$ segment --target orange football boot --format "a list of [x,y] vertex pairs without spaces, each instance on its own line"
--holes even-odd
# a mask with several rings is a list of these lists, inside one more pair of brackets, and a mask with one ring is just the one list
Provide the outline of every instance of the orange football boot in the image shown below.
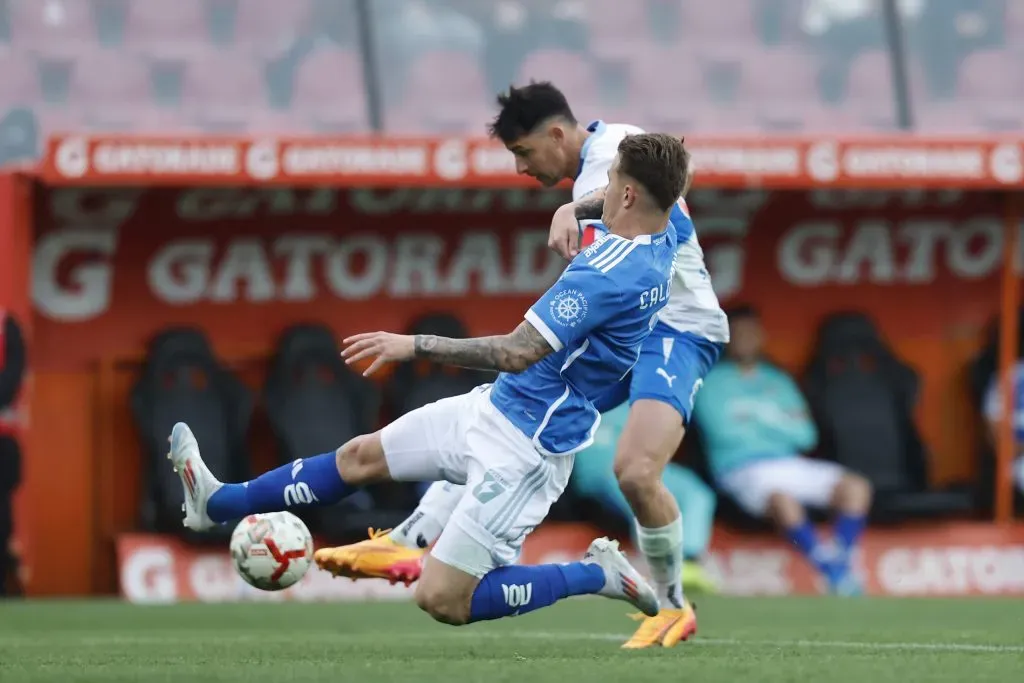
[[665,647],[672,647],[682,641],[686,641],[697,632],[696,614],[692,605],[688,602],[683,609],[662,609],[655,617],[646,617],[639,613],[632,618],[643,621],[633,636],[621,647],[624,649],[641,649],[660,646]]
[[323,548],[316,551],[314,558],[318,566],[334,575],[353,579],[382,578],[393,584],[401,582],[408,586],[420,577],[422,561],[426,551],[419,548],[409,548],[396,543],[390,536],[390,530],[376,530],[369,528],[369,539],[354,544],[332,548]]

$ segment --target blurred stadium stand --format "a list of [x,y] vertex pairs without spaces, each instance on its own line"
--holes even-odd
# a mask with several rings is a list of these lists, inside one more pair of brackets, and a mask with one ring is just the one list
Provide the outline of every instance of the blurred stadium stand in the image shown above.
[[[96,130],[248,132],[368,132],[375,120],[370,102],[379,101],[381,127],[391,133],[481,133],[493,94],[515,80],[550,78],[567,91],[582,117],[616,118],[654,127],[675,127],[688,132],[811,132],[819,130],[887,131],[898,125],[888,40],[880,3],[872,0],[531,0],[377,0],[364,4],[369,16],[361,18],[358,0],[0,0],[0,58],[5,74],[0,91],[0,115],[17,110],[22,125],[34,115],[43,135],[52,130]],[[914,127],[927,132],[996,132],[1024,130],[1024,3],[1001,0],[899,0]],[[365,18],[373,29],[365,36],[358,29]],[[376,76],[367,89],[364,73]]]

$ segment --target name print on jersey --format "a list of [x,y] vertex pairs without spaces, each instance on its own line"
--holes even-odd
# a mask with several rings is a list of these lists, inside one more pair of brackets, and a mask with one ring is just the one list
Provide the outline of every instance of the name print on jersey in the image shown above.
[[643,310],[668,300],[671,290],[671,276],[665,283],[656,287],[652,287],[651,289],[640,294],[640,302],[639,309]]

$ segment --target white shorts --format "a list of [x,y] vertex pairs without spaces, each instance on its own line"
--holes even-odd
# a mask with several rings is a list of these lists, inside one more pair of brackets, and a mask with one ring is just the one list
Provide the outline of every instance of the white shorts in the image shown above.
[[834,489],[846,473],[845,469],[836,463],[799,456],[757,461],[727,472],[719,481],[720,488],[749,514],[760,517],[765,515],[770,497],[777,493],[788,495],[807,507],[826,508],[832,499]]
[[465,492],[431,553],[436,559],[479,578],[496,567],[513,563],[518,559],[524,539],[546,516],[550,507],[564,492],[572,470],[573,456],[546,457],[538,452],[531,441],[494,407],[490,399],[490,385],[484,385],[466,394],[437,401],[406,414],[382,430],[381,441],[391,476],[396,481],[446,481],[466,485]]

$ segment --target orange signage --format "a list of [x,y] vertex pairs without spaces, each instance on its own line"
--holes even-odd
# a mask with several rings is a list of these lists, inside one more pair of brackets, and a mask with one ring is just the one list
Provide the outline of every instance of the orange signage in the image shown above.
[[[37,333],[34,361],[38,369],[80,367],[101,358],[135,356],[155,332],[172,323],[200,324],[220,347],[267,348],[287,324],[322,320],[344,335],[371,329],[401,330],[423,312],[446,310],[462,316],[474,334],[505,333],[564,268],[564,261],[546,247],[550,214],[567,194],[533,190],[162,188],[50,188],[37,194],[33,274]],[[775,339],[811,336],[820,316],[836,309],[869,307],[887,338],[947,335],[964,326],[980,329],[995,312],[1004,235],[999,213],[983,194],[950,191],[765,193],[750,191],[694,192],[691,203],[706,258],[720,298],[726,305],[741,301],[760,305]],[[779,304],[800,299],[800,307]]]
[[[56,136],[49,141],[41,170],[48,184],[184,185],[188,184],[320,186],[533,187],[536,181],[515,174],[513,155],[491,140],[474,138],[326,137],[294,138],[193,137],[102,135],[90,136]],[[778,189],[841,188],[946,188],[1001,189],[1024,186],[1024,138],[925,138],[898,136],[861,138],[705,138],[687,136],[701,185],[726,188],[763,187]]]
[[[980,524],[957,524],[896,531],[868,530],[856,568],[865,583],[868,594],[898,596],[1024,596],[1024,526],[1002,528]],[[276,593],[261,592],[248,586],[234,571],[226,547],[221,551],[191,548],[168,536],[125,534],[117,540],[120,594],[130,601],[140,603],[192,601],[217,602],[239,600],[325,600],[410,599],[413,589],[376,580],[358,582],[332,579],[331,575],[314,567],[296,587]],[[706,565],[723,593],[734,595],[784,595],[820,593],[821,586],[805,561],[778,538],[740,535],[717,529]],[[541,527],[525,541],[523,562],[529,564],[572,561],[582,556],[591,540],[601,532],[585,525],[555,524]],[[631,559],[642,567],[642,559],[630,551]]]

